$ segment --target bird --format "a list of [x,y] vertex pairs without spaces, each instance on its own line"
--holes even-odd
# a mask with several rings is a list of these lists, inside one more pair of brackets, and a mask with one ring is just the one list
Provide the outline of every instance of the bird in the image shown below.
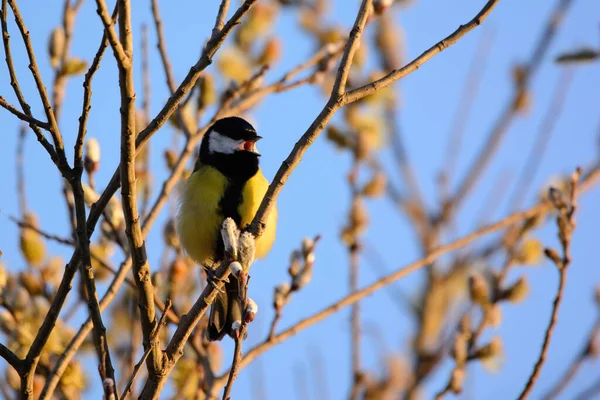
[[[184,183],[180,199],[176,220],[177,230],[183,250],[206,271],[209,279],[224,259],[224,246],[221,234],[221,228],[224,220],[231,217],[239,229],[243,229],[251,223],[267,191],[269,184],[259,166],[260,155],[256,144],[261,138],[251,123],[240,117],[232,116],[219,119],[212,124],[202,138],[194,170]],[[211,306],[207,330],[207,338],[211,341],[219,341],[227,334],[234,338],[232,325],[236,321],[242,322],[242,307],[238,292],[239,288],[237,279],[231,274]],[[271,250],[276,236],[277,210],[276,205],[269,215],[263,233],[255,242],[255,259],[264,258]]]

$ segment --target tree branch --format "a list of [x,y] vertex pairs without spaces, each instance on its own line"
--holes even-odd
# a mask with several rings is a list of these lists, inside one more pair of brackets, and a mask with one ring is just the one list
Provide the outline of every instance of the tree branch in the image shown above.
[[298,141],[290,154],[280,167],[270,185],[248,230],[256,237],[260,237],[264,231],[266,222],[278,196],[289,176],[301,160],[303,155],[327,124],[339,108],[348,103],[343,93],[345,89],[351,63],[367,20],[372,0],[363,0],[344,50],[330,97],[323,109],[307,130]]
[[[290,337],[309,327],[314,325],[340,310],[361,300],[386,286],[431,263],[441,256],[455,250],[459,249],[484,236],[511,226],[518,222],[546,214],[553,210],[553,205],[548,202],[544,202],[521,212],[514,213],[495,223],[488,225],[446,245],[438,247],[421,259],[410,264],[380,279],[368,286],[347,296],[316,313],[302,320],[286,330],[256,346],[247,352],[240,364],[242,368],[248,365],[256,358],[271,348],[281,343]],[[583,192],[592,186],[600,177],[600,167],[594,167],[584,178],[579,186],[578,191]],[[220,387],[224,384],[228,371],[215,379],[215,385]]]
[[49,125],[45,122],[43,122],[31,116],[21,112],[13,106],[6,101],[1,95],[0,98],[0,106],[4,108],[21,120],[30,124],[36,125],[38,127],[42,129],[49,129]]

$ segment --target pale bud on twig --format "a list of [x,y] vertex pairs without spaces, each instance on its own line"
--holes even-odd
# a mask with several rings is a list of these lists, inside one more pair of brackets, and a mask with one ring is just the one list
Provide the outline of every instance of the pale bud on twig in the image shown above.
[[275,288],[274,295],[274,302],[273,304],[275,309],[279,309],[285,305],[288,299],[289,294],[291,289],[289,284],[286,282],[284,282]]
[[246,323],[249,323],[253,321],[257,312],[258,312],[258,305],[253,299],[249,298],[247,300],[247,304],[244,315],[244,319]]
[[296,275],[293,279],[292,286],[292,290],[298,290],[305,286],[311,281],[312,277],[312,268],[304,268],[300,274]]
[[103,381],[103,386],[105,394],[104,399],[107,400],[115,400],[115,394],[114,396],[115,390],[115,384],[113,379],[111,378],[105,378]]
[[558,268],[562,268],[563,263],[562,260],[557,251],[552,248],[544,248],[544,253],[546,256],[548,258],[555,263],[555,264]]
[[8,334],[10,334],[16,329],[18,325],[16,321],[11,312],[6,309],[0,309],[0,330]]
[[304,256],[305,257],[310,253],[312,252],[314,247],[314,243],[313,239],[307,237],[303,239],[302,244],[302,253]]
[[550,187],[548,193],[549,198],[552,203],[556,209],[560,212],[565,212],[568,208],[567,204],[568,204],[562,191],[553,187]]
[[231,325],[231,337],[233,337],[235,339],[239,338],[241,326],[241,321],[237,320],[235,321],[233,321]]
[[87,173],[91,174],[97,171],[99,167],[100,157],[101,153],[100,148],[100,144],[96,138],[90,137],[86,142],[84,162],[84,166]]
[[390,7],[393,2],[393,0],[375,0],[373,3],[373,7],[375,12],[377,15],[381,15],[386,9]]
[[221,229],[221,234],[224,245],[224,249],[226,254],[230,255],[233,259],[237,259],[237,254],[239,234],[240,233],[237,226],[235,222],[232,218],[226,218],[223,222]]
[[59,64],[63,54],[64,50],[65,36],[64,27],[60,26],[52,30],[48,43],[48,51],[50,59],[50,63],[53,68],[56,68]]
[[465,375],[464,369],[462,368],[455,368],[452,373],[451,379],[450,382],[450,390],[455,394],[460,394],[462,391]]
[[254,260],[255,254],[255,239],[251,232],[243,232],[239,238],[238,253],[238,258],[241,263],[246,269],[250,267]]
[[487,283],[484,278],[480,275],[477,274],[470,277],[469,281],[469,285],[470,297],[473,302],[483,307],[487,306],[489,303],[489,288]]
[[293,251],[290,257],[290,266],[288,270],[289,275],[293,278],[300,273],[300,272],[302,268],[302,255],[298,250],[294,250],[296,251]]
[[239,277],[243,272],[244,271],[242,265],[237,261],[235,261],[230,263],[229,268],[231,272],[234,276]]

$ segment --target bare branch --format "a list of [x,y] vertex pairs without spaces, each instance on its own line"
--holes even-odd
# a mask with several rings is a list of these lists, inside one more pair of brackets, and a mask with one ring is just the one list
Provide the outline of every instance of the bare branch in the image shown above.
[[220,33],[223,28],[229,7],[230,4],[230,0],[222,0],[220,5],[216,19],[215,24],[212,31],[212,37],[216,37]]
[[225,400],[231,400],[230,394],[233,386],[233,383],[237,377],[242,357],[242,343],[246,334],[247,328],[247,323],[244,321],[242,321],[242,325],[239,332],[239,337],[235,339],[234,355],[225,388],[222,399]]
[[13,106],[6,101],[1,95],[0,97],[0,106],[4,108],[21,120],[28,123],[36,126],[42,129],[49,129],[49,125],[45,122],[43,122],[31,116],[21,112]]
[[157,344],[158,339],[155,333],[158,329],[154,304],[154,288],[150,278],[150,267],[147,258],[145,244],[141,229],[136,194],[136,175],[135,166],[136,144],[135,113],[135,95],[132,62],[133,44],[131,21],[131,6],[129,0],[119,0],[119,29],[120,39],[125,53],[129,55],[129,64],[119,62],[119,82],[121,98],[121,167],[120,171],[122,204],[126,227],[126,232],[132,257],[134,277],[138,290],[140,313],[145,350],[150,349],[152,357],[147,363],[150,377],[156,376],[162,368],[164,361],[163,353]]
[[269,187],[249,228],[250,232],[257,237],[261,236],[265,228],[265,224],[274,205],[276,199],[292,171],[297,166],[305,152],[324,128],[337,110],[345,103],[347,104],[346,97],[343,93],[345,89],[350,66],[356,49],[359,44],[360,37],[365,26],[372,2],[371,0],[363,0],[357,15],[354,25],[344,49],[344,53],[337,72],[335,82],[329,100],[317,117],[295,145],[291,153],[282,164]]
[[[498,231],[530,218],[546,214],[554,209],[550,202],[544,202],[521,212],[514,213],[495,223],[488,225],[446,245],[437,248],[433,250],[423,258],[408,265],[378,280],[372,284],[360,290],[345,297],[311,316],[306,318],[272,338],[267,340],[248,351],[241,362],[241,368],[245,367],[256,358],[271,348],[281,343],[290,337],[309,327],[314,325],[340,310],[361,300],[386,286],[431,263],[441,256],[455,250],[459,249],[484,236]],[[584,176],[577,191],[583,192],[592,186],[600,177],[600,168],[596,167]],[[223,385],[227,376],[227,372],[215,379],[215,385]]]

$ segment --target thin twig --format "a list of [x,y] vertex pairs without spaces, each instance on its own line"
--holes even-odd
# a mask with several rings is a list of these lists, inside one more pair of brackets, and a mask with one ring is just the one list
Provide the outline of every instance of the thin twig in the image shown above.
[[571,257],[570,253],[572,234],[575,227],[575,222],[574,215],[577,208],[578,184],[582,170],[579,167],[572,177],[571,182],[571,191],[567,210],[561,209],[561,205],[555,204],[559,212],[557,219],[557,224],[559,231],[558,235],[561,243],[563,254],[561,260],[555,250],[546,249],[546,254],[555,264],[559,272],[559,285],[553,305],[551,317],[549,324],[547,328],[539,357],[529,378],[523,390],[519,396],[519,400],[523,400],[527,398],[531,391],[541,371],[543,365],[546,359],[551,339],[558,320],[558,312],[563,296],[564,289],[566,282],[566,274],[571,262]]
[[229,400],[232,398],[230,396],[233,385],[233,383],[237,377],[242,357],[242,343],[246,334],[247,328],[247,323],[244,321],[242,321],[242,325],[239,332],[239,336],[235,340],[234,356],[232,361],[232,365],[230,369],[226,386],[223,395],[222,400]]
[[459,27],[455,32],[432,47],[404,67],[391,72],[382,78],[359,88],[350,91],[342,95],[339,90],[345,88],[345,83],[340,82],[348,74],[343,70],[349,68],[348,61],[350,53],[353,53],[365,23],[368,11],[360,12],[347,44],[338,72],[332,95],[321,112],[294,147],[292,151],[277,172],[260,206],[250,227],[250,231],[257,236],[261,235],[265,227],[265,223],[279,193],[288,177],[299,162],[307,148],[316,138],[339,108],[358,100],[390,85],[394,82],[415,71],[423,64],[437,54],[456,42],[468,32],[481,24],[483,20],[487,17],[499,0],[489,0],[480,12],[468,23]]
[[49,130],[49,125],[45,122],[41,121],[37,119],[32,116],[23,113],[10,104],[0,95],[0,106],[4,108],[18,118],[25,122],[38,126],[39,128]]
[[289,176],[301,160],[304,153],[324,128],[335,113],[345,102],[348,98],[344,93],[351,63],[355,52],[360,43],[360,39],[369,14],[372,0],[363,0],[344,50],[330,97],[323,109],[294,147],[275,175],[248,230],[256,237],[260,237],[265,228],[266,222],[278,196]]
[[220,33],[223,28],[230,3],[230,0],[222,0],[218,11],[216,19],[215,24],[212,31],[212,37],[216,37]]
[[542,398],[545,400],[551,400],[557,397],[567,386],[575,376],[584,362],[595,355],[592,351],[592,347],[597,336],[600,332],[600,319],[597,319],[588,336],[587,341],[579,352],[578,356],[575,358],[564,374],[558,381],[555,386],[548,390]]
[[123,67],[126,67],[128,63],[131,63],[129,56],[125,51],[121,42],[118,37],[114,26],[116,21],[109,15],[105,0],[96,0],[97,8],[97,12],[100,17],[105,28],[104,31],[114,53],[118,63]]

